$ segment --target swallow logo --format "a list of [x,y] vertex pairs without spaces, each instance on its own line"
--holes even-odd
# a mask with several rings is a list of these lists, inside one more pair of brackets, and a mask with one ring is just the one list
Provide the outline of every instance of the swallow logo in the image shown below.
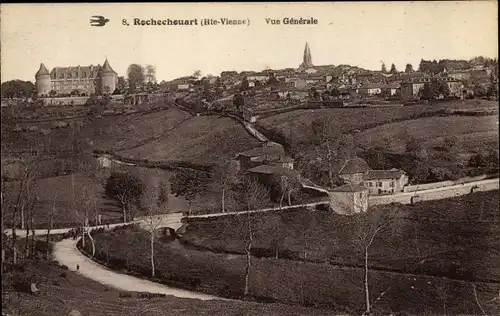
[[104,26],[106,23],[110,21],[110,20],[102,16],[92,16],[92,19],[91,17],[90,22],[91,26],[95,26],[100,27]]

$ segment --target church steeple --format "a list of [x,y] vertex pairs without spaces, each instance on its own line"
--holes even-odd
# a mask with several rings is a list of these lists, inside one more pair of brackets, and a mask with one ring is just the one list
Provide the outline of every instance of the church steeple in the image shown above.
[[303,59],[303,61],[299,68],[304,69],[309,68],[314,66],[312,62],[312,57],[310,48],[307,42],[306,42],[304,50]]

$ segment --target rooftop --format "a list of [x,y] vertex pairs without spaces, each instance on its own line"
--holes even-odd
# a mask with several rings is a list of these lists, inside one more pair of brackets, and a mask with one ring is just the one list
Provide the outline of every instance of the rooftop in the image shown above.
[[280,166],[268,165],[261,165],[250,169],[248,169],[248,172],[262,174],[270,175],[275,174],[285,173],[290,171],[290,169],[284,168]]
[[388,179],[399,179],[405,173],[401,170],[396,169],[393,169],[389,170],[368,170],[363,177],[364,180],[369,180]]
[[354,158],[352,158],[345,160],[341,164],[339,160],[337,173],[341,175],[344,174],[348,174],[363,173],[369,170],[371,170],[370,166],[362,159],[358,157]]
[[238,156],[254,157],[264,155],[285,155],[285,151],[283,147],[281,145],[273,143],[267,143],[265,145],[245,151],[238,154]]
[[330,191],[334,192],[359,192],[368,190],[367,188],[361,185],[355,184],[346,184],[335,188]]

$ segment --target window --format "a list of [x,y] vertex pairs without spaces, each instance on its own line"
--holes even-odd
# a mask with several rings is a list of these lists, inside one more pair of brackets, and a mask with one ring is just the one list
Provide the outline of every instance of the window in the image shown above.
[[392,187],[393,189],[394,185],[394,181],[391,181],[390,183],[390,187]]
[[363,196],[362,192],[360,193],[359,194],[359,195],[360,200]]
[[369,187],[373,187],[373,182],[369,182]]
[[382,187],[382,182],[377,182],[377,187]]

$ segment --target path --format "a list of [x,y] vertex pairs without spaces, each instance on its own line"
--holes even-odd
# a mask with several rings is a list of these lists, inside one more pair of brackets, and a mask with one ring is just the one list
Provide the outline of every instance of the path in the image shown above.
[[[141,292],[158,293],[183,298],[206,300],[227,300],[227,299],[196,292],[174,288],[164,285],[113,271],[95,262],[81,253],[76,246],[77,240],[65,239],[54,244],[53,253],[53,257],[62,265],[66,265],[70,271],[74,271],[88,278],[98,282],[115,288],[119,290],[128,291]],[[75,270],[77,265],[79,265],[79,271]]]
[[[170,227],[176,230],[180,228],[182,225],[181,221],[183,217],[183,213],[171,213],[169,214],[165,214],[161,224],[160,224],[159,228],[164,227]],[[107,229],[111,229],[132,224],[139,224],[140,226],[145,227],[145,217],[137,217],[134,221],[130,222],[105,225],[90,226],[89,230],[99,229],[102,228]],[[57,235],[67,233],[76,227],[70,227],[68,228],[51,229],[50,234],[53,235]],[[47,233],[47,229],[34,229],[35,236],[45,236]],[[16,229],[16,236],[23,238],[26,237],[26,230]],[[4,229],[4,233],[11,237],[12,233],[12,228],[8,229]],[[31,231],[28,233],[31,235]]]

